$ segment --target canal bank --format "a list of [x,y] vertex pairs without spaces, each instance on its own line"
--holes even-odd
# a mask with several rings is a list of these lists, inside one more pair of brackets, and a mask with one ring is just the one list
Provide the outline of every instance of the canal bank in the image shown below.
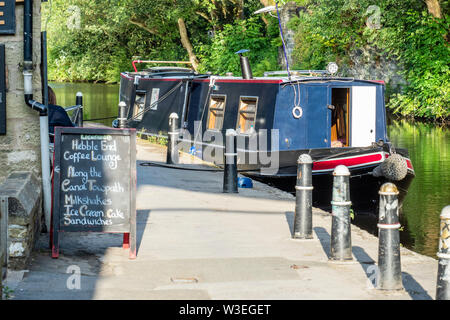
[[[438,260],[401,248],[402,272],[404,291],[391,293],[373,289],[378,255],[378,239],[355,226],[351,226],[354,262],[342,264],[328,262],[330,247],[331,215],[319,209],[313,209],[314,240],[291,240],[295,201],[292,195],[258,182],[250,189],[240,189],[238,194],[222,194],[222,173],[188,171],[138,165],[146,161],[165,162],[166,148],[139,140],[137,156],[137,260],[128,260],[128,251],[122,249],[122,235],[66,233],[61,240],[61,254],[59,259],[51,259],[47,234],[41,235],[28,271],[11,273],[7,285],[12,291],[12,299],[395,299],[435,299]],[[80,270],[80,287],[69,289],[74,268]],[[185,154],[181,158],[184,163],[195,161]]]
[[[436,254],[439,235],[439,215],[443,207],[450,203],[450,189],[447,184],[450,179],[450,127],[441,127],[428,123],[389,119],[388,126],[388,137],[399,147],[408,149],[416,174],[404,203],[401,215],[401,222],[403,227],[400,233],[402,245],[416,252],[435,258]],[[105,119],[96,121],[111,127],[112,117],[117,117],[117,106],[119,99],[119,85],[114,85],[83,83],[58,83],[54,82],[50,84],[56,93],[58,100],[58,104],[65,106],[73,105],[75,101],[75,96],[78,91],[84,92],[84,103],[85,119]],[[377,212],[376,215],[360,215],[353,220],[358,226],[376,234]]]

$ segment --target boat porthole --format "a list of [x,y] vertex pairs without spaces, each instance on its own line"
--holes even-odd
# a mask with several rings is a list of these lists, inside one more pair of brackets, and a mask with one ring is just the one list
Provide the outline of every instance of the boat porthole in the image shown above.
[[292,109],[292,111],[293,117],[297,119],[301,118],[303,114],[303,111],[301,107],[299,106],[297,106]]

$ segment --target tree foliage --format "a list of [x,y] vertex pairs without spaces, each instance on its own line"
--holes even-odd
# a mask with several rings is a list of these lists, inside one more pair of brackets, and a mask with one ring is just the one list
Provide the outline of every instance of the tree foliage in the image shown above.
[[202,66],[201,71],[209,71],[219,74],[224,74],[227,72],[231,72],[236,75],[240,74],[240,64],[236,54],[240,49],[250,49],[247,55],[253,70],[253,74],[260,77],[264,71],[277,69],[277,48],[272,42],[278,37],[278,29],[271,27],[268,28],[268,32],[263,30],[263,26],[259,23],[257,18],[251,18],[249,19],[240,21],[234,24],[230,24],[224,25],[223,30],[217,31],[211,42],[201,46],[199,55],[202,61]]
[[[211,34],[228,34],[234,25],[239,26],[246,25],[247,18],[260,6],[259,1],[225,0],[100,0],[96,1],[82,0],[52,0],[43,6],[44,26],[47,30],[49,42],[49,77],[54,80],[67,81],[98,81],[115,82],[119,80],[120,71],[130,70],[132,57],[155,60],[195,60],[197,54],[214,45],[215,40],[210,37]],[[263,21],[253,16],[248,22],[249,35],[254,35],[254,30],[259,29],[259,38],[267,40]],[[260,40],[254,48],[251,42],[241,43],[252,51],[260,49]],[[207,69],[209,65],[197,66],[201,69]],[[237,57],[232,58],[238,62]],[[184,26],[186,30],[180,30]]]
[[[342,68],[342,75],[357,76],[364,78],[378,76],[387,82],[388,107],[395,112],[418,117],[444,119],[450,117],[450,73],[449,69],[450,51],[447,34],[449,29],[449,16],[437,18],[427,12],[427,5],[423,2],[412,0],[318,0],[307,3],[307,10],[300,12],[299,17],[291,21],[291,25],[296,31],[296,47],[294,55],[297,68],[324,68],[329,61],[337,61]],[[448,8],[447,1],[442,6]]]
[[[218,73],[232,72],[236,75],[240,74],[239,60],[235,52],[241,49],[250,49],[248,55],[255,75],[262,75],[263,71],[280,69],[277,60],[281,44],[277,19],[269,14],[253,15],[261,7],[274,4],[273,0],[59,0],[51,0],[43,5],[43,26],[48,31],[49,65],[49,76],[51,80],[70,81],[94,81],[117,82],[121,71],[130,70],[133,57],[155,60],[190,60],[198,71]],[[449,67],[450,62],[448,0],[401,0],[295,0],[298,7],[298,17],[292,19],[289,25],[295,32],[294,68],[307,69],[323,69],[329,61],[336,61],[340,67],[341,75],[368,79],[380,78],[386,81],[387,87],[388,107],[400,114],[429,118],[446,119],[450,118]],[[277,4],[282,5],[288,0],[279,0]]]

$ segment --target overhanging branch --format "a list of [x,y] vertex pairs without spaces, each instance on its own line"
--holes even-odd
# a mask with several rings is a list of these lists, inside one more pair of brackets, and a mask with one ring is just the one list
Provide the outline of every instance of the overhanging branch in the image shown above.
[[131,19],[130,18],[129,22],[134,25],[135,25],[148,32],[155,35],[158,35],[158,33],[157,29],[153,28],[150,28],[145,25],[145,23],[141,22]]

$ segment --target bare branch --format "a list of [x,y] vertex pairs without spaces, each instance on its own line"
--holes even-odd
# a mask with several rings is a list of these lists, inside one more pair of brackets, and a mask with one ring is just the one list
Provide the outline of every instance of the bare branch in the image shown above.
[[135,25],[148,32],[155,35],[158,35],[158,33],[157,29],[147,27],[145,24],[145,23],[133,20],[134,19],[130,19],[129,22],[134,25]]
[[188,36],[186,26],[183,18],[179,18],[178,21],[178,27],[182,44],[183,46],[186,50],[188,54],[190,62],[191,62],[193,67],[197,72],[199,64],[199,63],[195,54],[191,43]]
[[438,0],[425,0],[426,6],[427,4],[428,11],[433,17],[438,18],[442,18],[441,8]]
[[198,11],[196,11],[196,15],[197,14],[205,19],[211,24],[213,24],[213,22],[208,16],[208,15],[202,12]]

